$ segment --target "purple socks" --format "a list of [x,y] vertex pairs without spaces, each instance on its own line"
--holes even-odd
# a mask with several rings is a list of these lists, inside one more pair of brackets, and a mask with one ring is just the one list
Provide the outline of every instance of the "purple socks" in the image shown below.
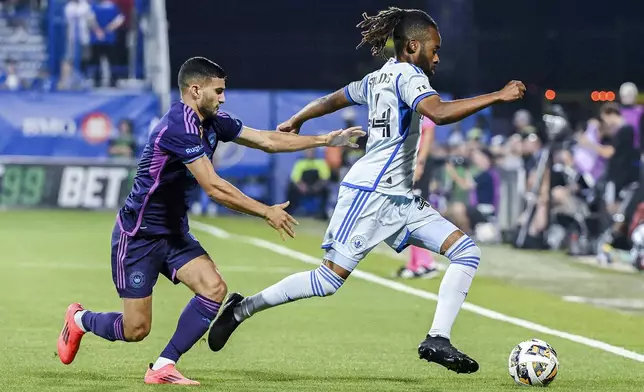
[[123,325],[123,317],[122,313],[100,313],[88,311],[82,315],[82,323],[84,328],[88,331],[107,340],[112,341],[120,340],[125,341]]
[[211,323],[215,318],[220,307],[219,303],[197,294],[186,306],[179,319],[176,331],[168,344],[161,354],[160,357],[169,359],[176,362],[182,354],[188,351],[207,331]]

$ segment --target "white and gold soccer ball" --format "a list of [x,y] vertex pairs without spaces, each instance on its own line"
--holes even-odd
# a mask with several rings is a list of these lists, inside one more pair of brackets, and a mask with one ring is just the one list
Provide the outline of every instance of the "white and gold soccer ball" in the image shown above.
[[520,343],[511,352],[509,358],[509,372],[514,381],[519,385],[532,386],[547,386],[554,380],[559,370],[559,363],[556,352],[549,344],[542,340],[536,339],[532,339]]

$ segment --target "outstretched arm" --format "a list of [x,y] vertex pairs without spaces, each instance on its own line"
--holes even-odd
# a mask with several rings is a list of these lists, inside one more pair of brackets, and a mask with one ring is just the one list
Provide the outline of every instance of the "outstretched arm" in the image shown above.
[[350,99],[346,94],[345,89],[340,89],[332,93],[317,99],[308,104],[288,120],[278,126],[277,130],[281,132],[288,132],[298,134],[303,123],[311,119],[326,115],[355,104]]
[[522,82],[516,81],[511,81],[500,91],[471,98],[452,101],[442,101],[438,95],[431,95],[421,100],[416,107],[416,111],[429,118],[438,125],[443,125],[457,122],[485,108],[497,103],[514,101],[522,98],[526,89]]
[[247,196],[238,189],[216,174],[211,162],[206,156],[202,157],[190,163],[185,164],[187,167],[210,198],[230,209],[243,213],[264,218],[269,225],[279,232],[284,240],[284,232],[291,237],[296,237],[292,226],[298,222],[284,210],[289,205],[289,201],[278,205],[268,206]]
[[269,131],[261,131],[246,127],[243,127],[242,131],[234,141],[239,144],[252,148],[261,150],[270,153],[299,151],[318,147],[333,146],[341,146],[358,147],[349,141],[353,138],[365,135],[360,127],[353,127],[342,130],[334,131],[325,135],[311,136],[303,136],[289,133]]

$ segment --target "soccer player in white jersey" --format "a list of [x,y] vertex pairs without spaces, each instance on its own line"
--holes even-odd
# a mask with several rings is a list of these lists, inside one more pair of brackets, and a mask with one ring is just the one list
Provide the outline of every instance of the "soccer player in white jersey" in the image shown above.
[[377,245],[383,241],[398,252],[412,244],[446,256],[450,261],[439,290],[439,298],[432,326],[418,350],[421,358],[460,373],[475,373],[479,367],[477,362],[455,348],[450,342],[451,328],[464,301],[480,261],[480,250],[471,239],[429,206],[425,200],[412,196],[412,184],[422,115],[439,125],[453,123],[493,104],[517,100],[523,97],[526,88],[521,82],[511,81],[502,90],[473,98],[446,102],[442,100],[428,82],[439,62],[438,52],[442,42],[438,28],[432,17],[422,11],[401,9],[392,7],[373,16],[363,14],[364,20],[357,26],[363,29],[361,45],[369,43],[375,56],[381,54],[388,38],[393,36],[396,58],[390,58],[383,67],[331,94],[313,101],[279,127],[279,131],[297,133],[305,121],[331,113],[351,105],[369,105],[369,128],[366,154],[354,164],[342,182],[337,205],[322,243],[325,253],[321,266],[315,270],[294,274],[255,295],[245,298],[236,293],[231,295],[209,334],[209,346],[214,351],[219,351],[239,324],[259,311],[304,298],[330,296],[338,290],[363,258]]

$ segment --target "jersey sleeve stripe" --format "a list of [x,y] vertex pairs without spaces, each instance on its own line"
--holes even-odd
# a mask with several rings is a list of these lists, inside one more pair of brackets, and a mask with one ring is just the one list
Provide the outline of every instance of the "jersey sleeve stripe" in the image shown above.
[[424,93],[415,98],[415,99],[412,104],[412,109],[415,111],[418,104],[425,98],[433,95],[437,95],[437,92],[435,91],[430,91],[425,93]]
[[351,96],[349,91],[349,87],[348,85],[344,87],[344,94],[347,99],[351,104],[356,105],[357,105],[357,103]]
[[190,159],[188,160],[183,161],[184,164],[188,164],[193,162],[207,155],[204,153],[203,153],[198,156]]

